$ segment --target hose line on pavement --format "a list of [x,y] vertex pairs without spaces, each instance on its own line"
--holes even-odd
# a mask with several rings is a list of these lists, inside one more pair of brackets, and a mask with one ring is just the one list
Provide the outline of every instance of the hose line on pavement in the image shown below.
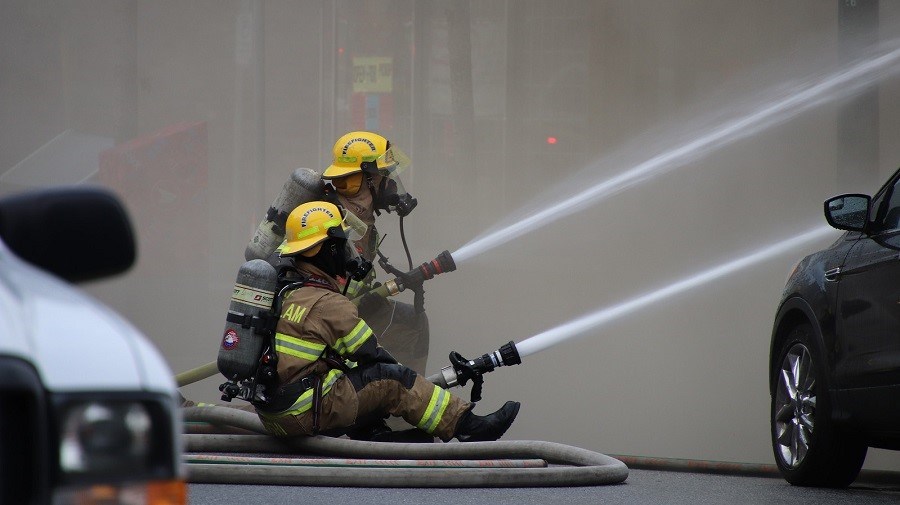
[[356,458],[416,460],[453,460],[542,459],[552,466],[506,468],[494,465],[485,468],[467,467],[386,467],[344,466],[310,466],[306,465],[186,462],[189,482],[199,483],[371,487],[549,487],[606,485],[624,482],[628,475],[628,467],[620,461],[606,455],[567,445],[542,441],[509,441],[454,443],[418,443],[369,442],[321,436],[282,438],[268,436],[257,416],[247,411],[215,406],[183,408],[183,420],[245,429],[262,435],[210,434],[188,434],[184,435],[186,451],[193,453],[267,453],[312,454],[337,458]]

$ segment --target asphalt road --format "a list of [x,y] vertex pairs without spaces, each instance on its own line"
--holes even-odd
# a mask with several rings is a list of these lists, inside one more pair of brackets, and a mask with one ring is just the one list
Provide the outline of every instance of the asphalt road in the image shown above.
[[579,504],[599,503],[606,504],[676,505],[681,504],[769,504],[780,503],[793,505],[900,504],[900,482],[858,482],[846,490],[835,490],[793,487],[780,478],[642,470],[631,469],[625,483],[610,486],[559,488],[457,489],[332,488],[292,486],[262,486],[195,484],[189,485],[189,504],[194,505],[217,505],[240,504],[290,505],[305,504],[349,505],[382,504],[399,505],[482,504],[486,505]]

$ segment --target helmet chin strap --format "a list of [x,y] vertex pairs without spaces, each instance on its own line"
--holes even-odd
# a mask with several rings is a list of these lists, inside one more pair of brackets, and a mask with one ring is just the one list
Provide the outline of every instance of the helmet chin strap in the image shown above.
[[371,175],[367,173],[366,176],[367,184],[372,196],[373,207],[373,211],[376,216],[381,216],[381,211],[379,203],[379,194]]
[[372,196],[372,201],[374,205],[373,211],[376,216],[380,216],[380,211],[377,204],[378,200],[378,194],[377,189],[373,180],[373,173],[377,173],[377,162],[363,162],[359,165],[365,177],[366,184]]
[[359,256],[348,260],[345,259],[345,270],[348,277],[342,293],[345,297],[350,284],[350,280],[361,281],[365,279],[372,267],[372,263]]

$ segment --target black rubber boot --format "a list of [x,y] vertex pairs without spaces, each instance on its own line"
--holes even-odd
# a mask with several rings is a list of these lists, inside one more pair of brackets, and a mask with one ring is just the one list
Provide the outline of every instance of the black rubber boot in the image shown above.
[[459,421],[454,435],[460,442],[493,441],[499,439],[508,429],[516,418],[520,408],[520,402],[508,401],[498,410],[486,416],[479,416],[467,411]]

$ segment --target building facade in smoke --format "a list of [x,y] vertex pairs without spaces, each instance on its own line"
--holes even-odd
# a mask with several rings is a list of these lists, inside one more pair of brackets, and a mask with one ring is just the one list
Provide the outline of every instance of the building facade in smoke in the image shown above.
[[[547,189],[581,172],[604,178],[617,170],[591,166],[596,160],[623,150],[635,160],[659,143],[690,139],[692,125],[672,118],[722,118],[760,93],[840,63],[853,52],[854,31],[888,42],[900,35],[900,5],[859,0],[862,11],[848,11],[841,1],[758,2],[709,0],[606,2],[586,0],[493,0],[474,2],[395,0],[275,1],[9,0],[0,21],[0,175],[67,130],[107,140],[95,164],[136,210],[142,263],[129,277],[89,287],[152,336],[177,372],[212,361],[235,274],[252,231],[293,169],[327,167],[334,138],[354,128],[375,129],[412,155],[413,169],[403,181],[420,202],[405,224],[414,262],[457,248],[521,206],[565,199],[567,186],[548,196]],[[451,349],[467,355],[536,334],[575,317],[755,249],[798,228],[821,224],[821,200],[845,189],[873,193],[868,179],[881,180],[900,163],[900,146],[890,140],[900,131],[900,83],[890,78],[857,98],[863,105],[831,103],[628,191],[551,226],[543,227],[427,285],[426,299],[432,331],[430,363],[441,363]],[[769,463],[765,366],[774,302],[795,257],[784,257],[717,285],[709,294],[673,297],[578,343],[489,378],[485,397],[531,397],[510,436],[566,441],[611,453]],[[158,167],[158,180],[130,185],[127,173],[146,175],[128,157],[156,144],[148,139],[168,128],[176,135],[205,132],[205,162],[192,163],[193,175],[177,176],[166,163],[203,156],[198,143]],[[386,254],[402,258],[396,220],[384,219]],[[186,391],[193,399],[216,400],[215,385],[202,383]],[[563,408],[575,414],[550,434],[544,421]],[[588,402],[554,397],[556,384],[568,384]],[[0,192],[13,190],[0,177]]]

